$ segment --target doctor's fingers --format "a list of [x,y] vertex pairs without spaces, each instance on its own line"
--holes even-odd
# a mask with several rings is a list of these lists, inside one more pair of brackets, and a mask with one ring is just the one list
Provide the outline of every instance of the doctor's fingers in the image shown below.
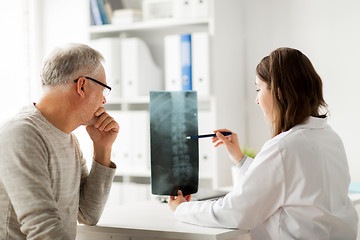
[[214,143],[214,147],[217,147],[224,144],[221,140],[216,141],[218,142],[212,142]]
[[216,135],[218,139],[219,139],[226,144],[232,140],[228,137],[221,134],[223,133],[219,132],[216,132]]
[[217,143],[215,142],[226,140],[232,142],[232,141],[236,141],[237,139],[237,134],[233,133],[232,134],[232,135],[225,136],[222,138],[220,137],[222,137],[220,134],[219,137],[213,137],[212,139],[212,143]]
[[183,191],[179,190],[177,192],[178,195],[176,196],[170,195],[170,199],[169,197],[170,200],[175,200],[179,198],[179,197],[183,197],[182,192]]
[[[224,129],[217,129],[213,131],[216,135],[217,135],[218,132],[231,132],[231,130],[223,128]],[[213,142],[217,141],[218,139],[218,137],[216,136],[217,137],[213,137]]]

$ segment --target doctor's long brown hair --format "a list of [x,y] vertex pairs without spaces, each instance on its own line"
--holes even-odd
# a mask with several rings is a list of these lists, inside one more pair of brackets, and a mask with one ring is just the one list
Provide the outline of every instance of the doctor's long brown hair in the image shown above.
[[273,51],[270,55],[263,58],[256,68],[256,73],[259,78],[266,83],[268,88],[271,92],[273,100],[272,113],[272,117],[273,137],[282,132],[286,131],[299,124],[304,122],[309,116],[325,118],[326,114],[320,114],[322,108],[326,109],[327,105],[323,98],[322,81],[320,77],[315,70],[311,62],[303,53],[298,50],[290,48],[280,48]]

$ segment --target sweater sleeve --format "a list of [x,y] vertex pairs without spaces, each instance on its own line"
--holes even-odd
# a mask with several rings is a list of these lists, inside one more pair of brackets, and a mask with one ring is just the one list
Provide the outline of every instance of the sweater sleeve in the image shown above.
[[80,199],[78,219],[79,223],[89,225],[95,225],[100,218],[108,197],[111,187],[115,173],[116,166],[113,162],[111,167],[107,167],[100,164],[93,160],[92,166],[89,174],[84,160],[82,163],[82,173],[80,193]]
[[48,153],[44,141],[40,134],[36,134],[36,130],[28,125],[19,125],[15,124],[6,128],[1,131],[0,144],[0,179],[17,216],[18,221],[21,225],[21,231],[26,235],[28,240],[37,239],[71,239],[64,226],[59,215],[56,201],[54,200],[50,178],[47,166]]

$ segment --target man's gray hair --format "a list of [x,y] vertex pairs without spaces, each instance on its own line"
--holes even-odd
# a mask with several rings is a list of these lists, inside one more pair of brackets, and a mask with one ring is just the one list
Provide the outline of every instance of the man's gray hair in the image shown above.
[[41,74],[41,80],[43,86],[53,86],[66,83],[76,78],[81,76],[90,75],[98,69],[104,60],[104,58],[101,53],[94,49],[84,44],[73,43],[60,48],[55,49],[45,60],[43,66]]

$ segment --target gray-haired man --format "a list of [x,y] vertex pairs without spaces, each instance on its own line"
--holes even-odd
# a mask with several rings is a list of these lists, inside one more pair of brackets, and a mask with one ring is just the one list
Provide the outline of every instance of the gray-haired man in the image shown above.
[[[105,110],[102,105],[106,103],[105,95],[112,89],[106,85],[106,77],[102,63],[103,57],[99,52],[83,44],[72,44],[56,50],[45,60],[41,76],[43,89],[43,95],[39,101],[23,109],[13,118],[0,128],[0,239],[75,239],[77,220],[81,223],[92,225],[96,224],[100,217],[110,190],[116,166],[110,159],[112,145],[116,138],[119,130],[119,125]],[[71,132],[81,125],[86,125],[87,131],[93,142],[94,150],[94,160],[89,174],[76,138]]]

